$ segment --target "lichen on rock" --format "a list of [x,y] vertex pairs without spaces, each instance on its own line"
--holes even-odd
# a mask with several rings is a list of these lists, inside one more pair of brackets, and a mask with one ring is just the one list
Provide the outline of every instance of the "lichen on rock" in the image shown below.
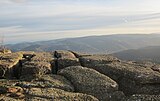
[[98,101],[98,99],[90,95],[79,93],[66,92],[66,91],[54,88],[31,88],[28,93],[29,97],[28,96],[28,100],[33,101],[39,101],[36,99],[47,99],[49,101]]
[[112,100],[110,99],[113,92],[117,91],[118,89],[118,84],[114,81],[108,77],[100,73],[95,70],[84,67],[78,66],[72,66],[61,70],[58,74],[62,75],[67,78],[67,79],[71,81],[75,88],[75,91],[78,92],[84,93],[95,96],[96,97],[100,100],[104,101],[105,100],[110,100],[108,101]]

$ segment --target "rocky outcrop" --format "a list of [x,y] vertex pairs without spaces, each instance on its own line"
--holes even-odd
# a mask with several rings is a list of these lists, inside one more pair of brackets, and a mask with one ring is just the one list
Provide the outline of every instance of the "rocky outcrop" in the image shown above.
[[79,66],[71,66],[73,67],[68,67],[64,69],[61,70],[58,74],[62,75],[72,82],[73,86],[74,85],[76,93],[77,92],[79,92],[92,95],[96,97],[100,100],[105,101],[103,100],[111,101],[111,96],[113,93],[114,92],[118,90],[118,84],[114,81],[108,77],[92,69],[87,68]]
[[150,63],[146,64],[136,62],[132,62],[122,61],[110,55],[94,55],[86,54],[70,51],[62,51],[48,52],[33,52],[31,51],[27,52],[25,51],[21,52],[0,54],[0,101],[54,101],[74,101],[72,100],[81,101],[141,101],[160,101],[160,78],[159,65]]
[[98,99],[90,95],[79,93],[68,92],[60,89],[52,88],[29,88],[31,89],[27,89],[24,94],[22,98],[20,97],[17,98],[18,94],[20,96],[22,96],[22,94],[17,92],[7,94],[6,96],[0,96],[0,100],[3,101],[74,101],[72,100],[81,101],[99,101]]
[[130,63],[121,61],[116,58],[115,58],[111,56],[106,56],[104,59],[104,56],[100,56],[96,58],[95,56],[86,56],[80,58],[81,64],[86,67],[95,69],[96,70],[103,74],[107,75],[108,76],[114,80],[119,84],[119,89],[123,91],[124,93],[128,95],[137,94],[159,94],[160,92],[160,73],[154,71],[150,68],[148,68],[145,66]]
[[26,81],[18,81],[9,80],[11,81],[5,80],[1,81],[3,84],[0,85],[0,95],[2,94],[4,95],[0,96],[0,100],[9,101],[40,101],[38,100],[47,101],[67,101],[65,100],[70,101],[76,100],[79,101],[98,101],[98,99],[90,95],[80,93],[76,93],[74,92],[74,88],[70,82],[62,76],[58,75],[45,75],[39,78],[36,78],[36,79],[30,82]]

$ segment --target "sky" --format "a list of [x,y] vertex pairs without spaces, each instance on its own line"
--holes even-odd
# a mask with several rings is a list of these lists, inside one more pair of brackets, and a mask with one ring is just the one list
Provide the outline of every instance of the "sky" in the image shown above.
[[64,38],[89,36],[96,35],[124,34],[141,34],[160,33],[160,8],[159,3],[160,5],[160,0],[0,0],[0,37],[4,37],[5,44],[14,43],[27,42],[44,40],[48,40]]

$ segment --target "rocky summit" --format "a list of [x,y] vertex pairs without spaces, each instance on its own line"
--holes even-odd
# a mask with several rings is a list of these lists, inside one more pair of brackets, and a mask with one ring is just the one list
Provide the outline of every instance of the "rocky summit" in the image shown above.
[[96,55],[80,53],[72,51],[62,50],[58,50],[53,52],[44,52],[22,51],[13,53],[9,52],[0,54],[0,101],[160,101],[160,73],[158,64],[150,65],[140,63],[136,62],[126,61],[119,60],[119,59],[110,55],[100,54],[94,54]]

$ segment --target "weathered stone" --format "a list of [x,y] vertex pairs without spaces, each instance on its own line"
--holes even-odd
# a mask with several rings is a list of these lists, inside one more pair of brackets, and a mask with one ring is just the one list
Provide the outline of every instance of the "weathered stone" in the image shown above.
[[33,61],[37,62],[35,61],[40,62],[48,62],[49,63],[53,60],[54,60],[53,54],[52,54],[48,52],[49,53],[45,52],[38,52],[34,53],[35,56],[30,60]]
[[25,101],[23,100],[17,99],[9,97],[4,96],[0,96],[0,101]]
[[24,82],[19,82],[15,85],[18,86],[19,86],[23,88],[36,88],[34,87],[39,88],[56,88],[61,89],[66,91],[70,91],[72,92],[74,91],[74,87],[72,85],[67,79],[62,76],[58,75],[54,75],[50,74],[51,75],[44,75],[40,77],[39,77],[35,80],[31,81],[33,82],[28,82],[22,81]]
[[120,61],[120,60],[115,57],[114,57],[110,55],[93,55],[89,56],[83,56],[79,58],[82,66],[87,67],[93,67],[98,64],[107,64],[108,63]]
[[0,85],[0,101],[12,101],[13,100],[14,101],[16,97],[16,99],[24,98],[26,96],[22,93],[24,93],[24,91],[21,87],[15,86],[14,87],[11,83],[10,85],[6,83],[6,86],[3,82],[3,85]]
[[54,54],[56,58],[76,58],[74,54],[72,52],[63,50],[57,50],[57,52],[56,50]]
[[58,70],[62,69],[66,67],[73,66],[80,66],[81,65],[78,58],[76,58],[74,54],[68,51],[55,51],[55,57],[57,58],[57,62],[56,60],[57,64]]
[[23,93],[23,89],[21,87],[17,87],[16,86],[12,87],[8,87],[7,92],[10,93],[15,93],[19,92]]
[[0,87],[0,94],[11,93],[15,93],[19,92],[23,93],[23,89],[21,87],[15,86],[11,86],[3,85],[1,86]]
[[121,91],[116,91],[114,92],[113,92],[110,99],[112,100],[110,101],[124,101],[126,98],[125,94]]
[[58,64],[58,68],[59,70],[65,68],[65,67],[74,66],[80,66],[81,65],[79,61],[79,59],[75,58],[61,58],[57,60]]
[[125,101],[160,101],[160,95],[141,95],[135,94],[137,95],[133,95],[128,99]]
[[112,62],[114,63],[106,64],[99,64],[90,66],[88,65],[89,67],[94,69],[108,76],[117,82],[119,85],[120,90],[124,91],[125,94],[136,94],[134,93],[143,94],[156,94],[160,93],[160,73],[156,72],[154,72],[151,68],[147,68],[137,65],[131,64],[124,62]]
[[22,59],[23,55],[19,53],[9,53],[5,54],[0,54],[0,78],[9,78],[13,77],[13,73],[14,75],[13,71],[14,69],[17,65],[20,59]]
[[[52,99],[49,100],[50,99],[44,98],[44,97],[36,97],[36,96],[30,96],[30,97],[25,98],[25,101],[53,101]],[[54,101],[55,101],[55,100]]]
[[45,101],[49,100],[47,101],[98,101],[98,99],[90,95],[89,95],[78,93],[67,92],[63,90],[52,88],[31,88],[28,93],[28,95],[32,96],[29,98],[29,101],[37,101],[35,100],[39,101],[36,99],[42,100],[40,99],[44,100],[42,99],[48,99]]
[[2,85],[9,86],[13,86],[20,80],[16,80],[4,79],[0,79],[0,86],[4,86]]
[[15,92],[17,93],[12,93],[8,94],[8,96],[13,98],[20,99],[25,98],[25,95],[24,94],[20,92]]
[[[95,55],[81,54],[76,52],[66,51],[57,51],[56,54],[44,52],[26,52],[10,53],[0,54],[0,78],[4,79],[0,79],[0,101],[62,101],[98,101],[98,99],[104,101],[160,101],[160,78],[159,65],[154,63],[144,63],[120,61],[120,60],[116,58],[109,55]],[[51,74],[56,66],[60,69],[58,73],[60,75],[55,75]],[[15,80],[14,76],[18,78]],[[85,67],[78,66],[80,65]],[[53,56],[56,55],[56,57]],[[127,97],[124,96],[127,95]]]
[[118,90],[118,84],[114,81],[108,77],[92,69],[86,68],[87,67],[75,66],[71,66],[73,67],[68,67],[64,69],[61,70],[58,74],[65,76],[67,79],[71,81],[75,88],[75,91],[78,92],[87,94],[92,95],[96,97],[100,100],[105,101],[112,100],[110,99],[112,94],[112,93]]
[[42,62],[44,61],[40,62],[33,61],[29,62],[28,61],[26,62],[22,65],[21,77],[19,78],[24,79],[30,79],[41,76],[47,74],[52,73],[52,69],[51,64],[47,62]]
[[27,60],[22,63],[20,68],[21,68],[20,74],[21,72],[20,78],[23,79],[30,79],[41,76],[47,74],[52,73],[52,70],[53,66],[52,68],[51,63],[54,59],[52,54],[51,53],[41,52],[37,52],[33,54],[35,55],[29,60]]

